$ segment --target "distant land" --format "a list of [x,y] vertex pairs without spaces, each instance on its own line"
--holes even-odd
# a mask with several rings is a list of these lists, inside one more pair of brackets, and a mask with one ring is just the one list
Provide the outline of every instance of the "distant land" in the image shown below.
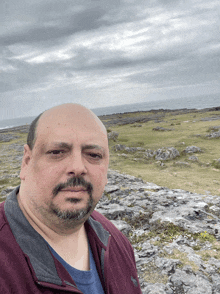
[[[192,97],[188,97],[175,99],[168,99],[152,101],[139,103],[128,104],[112,106],[100,108],[92,108],[93,112],[98,116],[102,115],[106,115],[119,113],[154,110],[163,109],[171,109],[169,110],[186,108],[189,109],[201,109],[220,106],[220,93],[216,94],[204,95]],[[1,129],[30,124],[36,116],[31,116],[27,117],[15,118],[10,119],[0,120],[0,129]]]

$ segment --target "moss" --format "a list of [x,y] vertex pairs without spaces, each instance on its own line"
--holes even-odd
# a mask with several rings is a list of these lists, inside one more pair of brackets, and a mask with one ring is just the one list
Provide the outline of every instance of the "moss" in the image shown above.
[[187,253],[179,251],[180,250],[174,249],[172,254],[168,255],[170,254],[164,253],[163,257],[165,257],[171,259],[178,259],[181,263],[181,267],[187,265],[191,266],[192,270],[195,272],[197,272],[199,270],[199,266],[197,266],[194,262],[189,260],[187,256]]
[[220,169],[220,161],[218,160],[213,160],[213,162],[211,164],[214,168],[219,169]]
[[220,258],[220,253],[213,250],[203,250],[198,253],[201,257],[202,257],[203,261],[207,261],[212,257],[219,260]]
[[172,242],[174,238],[175,238],[180,235],[185,234],[187,234],[188,231],[187,231],[182,228],[177,226],[172,223],[167,222],[161,223],[162,222],[157,222],[153,227],[151,232],[148,234],[152,237],[153,237],[157,236],[160,237],[161,242]]
[[193,250],[197,251],[201,250],[201,246],[197,245],[196,245],[192,247],[193,249]]
[[161,274],[161,271],[157,268],[153,262],[149,262],[151,263],[145,264],[142,267],[141,273],[142,271],[141,278],[143,278],[145,282],[150,283],[154,283],[152,284],[159,283],[166,284],[168,280],[168,276],[166,275]]
[[212,243],[217,240],[216,239],[213,235],[212,235],[208,233],[205,231],[200,233],[195,234],[191,235],[196,239],[198,239],[202,242],[206,242],[207,241],[211,243]]

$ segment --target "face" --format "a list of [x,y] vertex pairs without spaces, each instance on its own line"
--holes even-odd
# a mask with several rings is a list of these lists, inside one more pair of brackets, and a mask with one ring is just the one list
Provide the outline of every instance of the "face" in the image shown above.
[[50,113],[42,117],[39,122],[37,129],[37,135],[35,144],[32,150],[26,145],[20,176],[22,181],[20,191],[21,196],[33,213],[43,221],[49,222],[55,219],[60,219],[72,225],[76,223],[84,222],[94,209],[101,197],[107,181],[108,158],[109,158],[106,132],[103,127],[88,111],[83,109],[81,112],[72,113],[69,109],[65,109],[59,113]]

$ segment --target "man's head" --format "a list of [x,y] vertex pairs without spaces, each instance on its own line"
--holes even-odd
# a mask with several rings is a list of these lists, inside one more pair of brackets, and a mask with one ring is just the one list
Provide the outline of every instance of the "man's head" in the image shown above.
[[21,182],[19,197],[24,204],[36,217],[49,224],[51,220],[58,223],[60,219],[69,226],[85,221],[92,212],[102,195],[107,179],[107,171],[109,159],[108,143],[106,130],[104,126],[94,113],[80,105],[68,103],[58,106],[46,111],[37,118],[32,125],[28,137],[28,143],[24,147],[24,155],[20,174]]

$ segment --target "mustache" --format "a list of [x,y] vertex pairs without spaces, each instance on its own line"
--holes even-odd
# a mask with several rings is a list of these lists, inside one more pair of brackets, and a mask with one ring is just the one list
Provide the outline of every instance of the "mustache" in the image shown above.
[[66,183],[60,183],[54,188],[52,192],[54,197],[63,189],[70,187],[82,186],[83,187],[88,191],[89,195],[91,195],[93,190],[93,188],[92,184],[88,182],[82,177],[73,177],[69,179],[68,180]]

